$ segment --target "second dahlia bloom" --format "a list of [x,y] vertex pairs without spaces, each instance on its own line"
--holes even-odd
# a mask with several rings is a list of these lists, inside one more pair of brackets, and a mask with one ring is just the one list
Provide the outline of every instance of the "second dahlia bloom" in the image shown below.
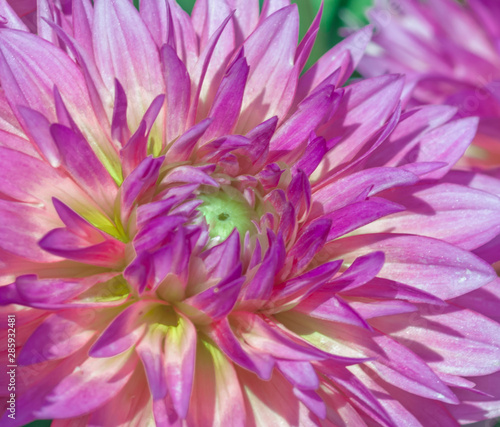
[[411,96],[410,105],[433,104],[445,104],[457,107],[457,117],[477,116],[481,118],[477,136],[463,163],[469,166],[500,167],[500,4],[495,0],[470,0],[463,2],[452,0],[439,0],[424,2],[417,0],[403,0],[396,2],[381,0],[367,13],[377,27],[376,35],[368,49],[369,54],[364,57],[359,66],[361,73],[366,76],[374,76],[389,72],[405,73],[407,77],[408,92]]
[[[1,301],[5,313],[16,317],[16,420],[5,396],[2,424],[21,425],[34,419],[55,419],[52,426],[235,426],[452,425],[495,415],[498,407],[495,385],[500,367],[497,276],[489,264],[470,252],[488,243],[500,230],[499,197],[459,184],[439,181],[462,155],[475,134],[476,119],[451,120],[454,109],[423,107],[401,114],[400,101],[405,80],[396,74],[343,85],[363,52],[370,29],[363,30],[332,49],[304,75],[300,75],[313,43],[320,17],[298,45],[298,9],[286,1],[267,1],[259,12],[258,1],[198,0],[190,17],[172,0],[143,0],[139,12],[126,0],[39,2],[35,29],[29,29],[3,1],[4,21],[0,30],[1,135],[0,146],[0,211]],[[488,304],[477,303],[478,293],[489,296]]]

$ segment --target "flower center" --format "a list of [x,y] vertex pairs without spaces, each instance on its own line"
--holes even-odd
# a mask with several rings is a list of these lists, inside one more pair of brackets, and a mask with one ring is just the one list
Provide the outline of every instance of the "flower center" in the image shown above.
[[203,204],[198,207],[198,211],[203,215],[209,226],[209,233],[212,238],[219,238],[223,240],[227,238],[235,228],[239,231],[240,235],[244,236],[247,231],[255,231],[255,227],[251,220],[257,220],[257,214],[247,201],[238,190],[228,186],[211,193],[199,195],[199,199],[203,200]]

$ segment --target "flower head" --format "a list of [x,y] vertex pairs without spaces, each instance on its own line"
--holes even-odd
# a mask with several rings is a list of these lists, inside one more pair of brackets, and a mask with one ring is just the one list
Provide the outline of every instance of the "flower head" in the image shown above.
[[481,118],[477,137],[463,162],[464,166],[498,167],[500,163],[500,153],[498,144],[500,140],[500,50],[499,46],[500,28],[500,7],[496,1],[484,0],[460,2],[453,0],[440,0],[429,2],[406,0],[395,2],[383,0],[369,12],[369,16],[377,26],[377,32],[369,49],[370,55],[365,56],[358,67],[365,76],[374,76],[389,72],[406,73],[410,105],[435,104],[445,104],[457,107],[457,117],[477,116]]
[[[142,0],[139,13],[127,0],[72,1],[39,8],[36,35],[26,30],[13,14],[0,31],[0,81],[3,89],[0,185],[2,280],[0,302],[18,317],[18,425],[37,418],[58,419],[54,424],[193,426],[352,425],[426,425],[437,416],[443,425],[490,416],[496,398],[488,396],[488,382],[500,369],[500,325],[488,316],[499,306],[493,294],[490,308],[474,306],[474,292],[496,292],[494,269],[470,251],[487,243],[498,233],[500,200],[496,196],[458,184],[440,181],[472,140],[477,123],[474,119],[453,120],[445,108],[435,120],[427,119],[436,109],[423,107],[400,114],[403,78],[393,75],[361,81],[342,88],[367,43],[370,27],[344,40],[301,77],[320,19],[316,20],[297,48],[298,16],[295,5],[267,0],[259,14],[258,1],[198,1],[190,17],[174,1]],[[442,225],[454,221],[453,231]]]

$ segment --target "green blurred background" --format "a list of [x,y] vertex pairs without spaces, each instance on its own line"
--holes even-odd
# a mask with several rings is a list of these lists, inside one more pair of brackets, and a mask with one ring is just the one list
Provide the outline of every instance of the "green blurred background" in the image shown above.
[[[365,12],[368,7],[372,4],[372,0],[324,0],[324,10],[320,29],[317,37],[315,46],[311,54],[308,64],[312,64],[324,53],[341,40],[339,33],[339,29],[343,27],[359,27],[367,23]],[[291,0],[298,5],[300,17],[300,39],[304,35],[317,13],[321,4],[321,0]],[[188,12],[192,10],[195,0],[177,0],[180,5]],[[51,421],[43,420],[31,423],[24,427],[50,427]],[[134,0],[136,8],[140,0]],[[500,422],[496,422],[495,427],[500,427]]]

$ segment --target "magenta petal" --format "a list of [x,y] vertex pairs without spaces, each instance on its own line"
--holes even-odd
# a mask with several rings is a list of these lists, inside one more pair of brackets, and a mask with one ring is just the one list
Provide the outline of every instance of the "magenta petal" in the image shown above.
[[87,0],[73,0],[72,5],[73,27],[73,34],[76,41],[87,53],[93,57],[92,36],[92,29],[94,10]]
[[439,161],[446,162],[448,166],[428,175],[428,178],[438,179],[443,177],[448,171],[462,156],[476,134],[478,121],[477,118],[466,118],[449,123],[429,132],[422,137],[414,151],[407,154],[411,162],[422,161]]
[[295,171],[299,169],[303,170],[306,175],[310,176],[314,171],[320,163],[327,151],[326,140],[322,137],[314,137],[311,135],[310,139],[306,147],[305,151],[303,155],[293,167]]
[[[166,126],[167,141],[170,142],[183,133],[186,129],[190,104],[191,88],[191,83],[189,75],[185,65],[178,57],[174,49],[168,45],[164,45],[161,50],[161,62],[166,88],[167,117]],[[169,149],[167,156],[171,156],[170,152],[175,146],[181,144],[176,141],[173,146]]]
[[[59,303],[67,300],[83,292],[86,287],[83,280],[44,279],[40,279],[35,275],[23,275],[16,278],[15,286],[20,298],[26,302],[42,303]],[[90,283],[89,288],[93,283],[93,281],[89,281]]]
[[108,199],[116,193],[116,185],[110,175],[93,152],[84,138],[65,126],[57,124],[52,124],[50,130],[61,156],[61,163],[75,180],[84,186],[87,192],[99,200],[103,201],[104,206],[108,206],[112,203]]
[[51,419],[56,417],[65,418],[75,417],[92,411],[102,405],[116,395],[127,383],[133,373],[137,363],[137,358],[124,354],[110,359],[102,358],[88,358],[82,365],[78,367],[68,376],[64,378],[46,398],[46,404],[39,410],[35,412],[35,416],[40,419]]
[[60,217],[66,225],[66,228],[61,228],[53,229],[40,240],[39,246],[46,251],[52,254],[81,262],[109,267],[115,267],[120,261],[123,255],[124,247],[123,243],[105,234],[91,225],[85,220],[61,202],[54,198],[53,203]]
[[343,96],[346,100],[324,127],[323,135],[327,140],[337,137],[341,137],[341,141],[329,151],[326,157],[330,163],[329,172],[353,160],[379,129],[380,123],[385,123],[399,107],[400,97],[404,82],[401,76],[395,75],[386,75],[379,78],[363,80],[347,87]]
[[[166,154],[166,159],[174,161],[185,161],[189,159],[199,140],[210,125],[213,119],[208,118],[201,121],[188,130],[177,139],[173,143]],[[175,123],[175,119],[171,120]]]
[[23,348],[18,357],[18,363],[21,365],[31,365],[46,361],[66,358],[82,348],[95,336],[96,332],[91,326],[94,317],[91,310],[85,310],[76,314],[65,311],[48,316],[24,344]]
[[215,137],[219,137],[230,133],[238,120],[249,69],[244,57],[237,60],[230,66],[220,84],[211,107],[208,117],[214,119],[203,136],[202,140],[206,141]]
[[314,221],[306,227],[302,234],[299,236],[298,241],[290,251],[288,255],[293,261],[297,272],[301,272],[309,263],[314,256],[323,246],[331,229],[332,223],[329,219],[324,219],[322,218]]
[[[382,219],[366,227],[362,232],[375,232],[412,233],[435,238],[446,241],[464,249],[472,250],[488,242],[500,232],[500,219],[498,215],[500,208],[500,199],[493,195],[466,187],[452,184],[438,184],[430,186],[420,186],[409,189],[394,189],[387,198],[407,208],[404,212]],[[453,229],[447,226],[453,222]]]
[[175,46],[174,25],[168,1],[162,0],[144,0],[141,5],[140,12],[141,17],[152,36],[156,44],[160,48],[166,44]]
[[[371,250],[378,250],[385,252],[386,262],[378,276],[384,278],[404,283],[443,299],[453,298],[478,288],[488,283],[496,277],[494,270],[486,263],[471,253],[441,241],[420,236],[406,235],[378,234],[374,235],[363,235],[344,238],[328,244],[325,248],[325,254],[329,252],[329,259],[335,252],[346,261]],[[362,246],[363,250],[354,249]],[[432,270],[428,267],[432,265]]]
[[154,268],[154,263],[152,258],[146,251],[138,255],[127,267],[124,271],[123,275],[126,280],[139,294],[142,294],[147,287],[152,288],[154,287],[154,277],[155,273]]
[[309,181],[306,175],[302,170],[298,170],[294,175],[287,189],[287,197],[290,202],[294,207],[295,211],[298,215],[299,219],[308,214],[311,206],[311,189]]
[[[147,325],[143,325],[144,327],[140,329],[141,333],[138,344],[136,346],[136,350],[143,364],[152,397],[154,401],[165,398],[168,392],[167,387],[165,367],[165,356],[163,352],[164,331],[158,328],[152,327],[144,335],[144,331]],[[129,339],[134,345],[135,343],[129,335]],[[138,337],[135,335],[134,340]]]
[[[211,67],[213,59],[215,68],[221,65],[221,59],[223,63],[230,52],[221,53],[228,47],[225,42],[231,43],[232,23],[231,19],[234,13],[227,8],[225,3],[221,4],[225,19],[219,20],[220,16],[215,16],[215,19],[210,22],[216,25],[208,40],[208,32],[204,32],[205,40],[201,40],[204,47],[198,60],[195,68],[191,74],[192,77],[193,89],[191,93],[191,105],[189,115],[188,123],[191,127],[196,121],[196,116],[202,109],[200,105],[202,90],[206,76],[210,83],[214,76],[214,67]],[[201,27],[208,29],[209,25]],[[213,14],[209,14],[210,19]],[[230,45],[230,50],[234,47]]]
[[370,302],[350,301],[349,304],[362,318],[366,320],[379,317],[382,317],[405,313],[414,312],[418,310],[416,306],[410,303],[403,301],[380,301]]
[[[164,92],[163,82],[158,51],[149,31],[140,17],[138,12],[129,1],[101,0],[96,1],[93,26],[93,43],[96,62],[105,84],[109,90],[113,91],[115,78],[122,84],[129,102],[129,108],[127,114],[130,127],[135,130],[139,125],[144,113],[154,98]],[[147,70],[141,65],[146,61],[148,65]],[[127,31],[115,31],[119,28],[127,28]]]
[[219,185],[210,175],[204,172],[202,168],[200,168],[189,166],[179,166],[172,172],[167,175],[162,181],[163,184],[167,184],[179,182],[187,183],[191,183],[202,184],[218,187]]
[[[118,174],[112,161],[116,159],[117,155],[109,140],[102,137],[101,129],[90,99],[84,76],[78,67],[68,55],[60,49],[42,39],[31,34],[3,29],[1,35],[0,49],[6,59],[0,68],[0,75],[4,84],[6,97],[16,113],[17,106],[22,105],[33,109],[41,113],[51,122],[55,122],[55,106],[53,102],[46,102],[52,99],[54,86],[58,88],[64,99],[66,105],[76,124],[91,144],[93,149],[101,161],[105,162],[118,180]],[[30,92],[22,91],[20,87],[31,87]],[[16,114],[19,120],[23,119]]]
[[271,378],[272,372],[274,365],[274,359],[265,353],[257,351],[241,340],[236,337],[227,319],[225,318],[215,323],[211,331],[211,336],[219,347],[231,360],[247,370],[254,372],[262,379],[267,380]]
[[337,108],[339,103],[342,98],[342,93],[335,92],[333,86],[327,86],[321,90],[314,93],[300,104],[296,112],[278,128],[272,139],[270,144],[271,152],[271,159],[276,160],[286,156],[287,153],[296,151],[300,146],[309,136],[311,132],[315,131],[318,127],[329,114]]
[[316,390],[319,386],[319,379],[313,367],[310,362],[279,360],[276,363],[277,367],[280,371],[294,386],[304,390]]
[[[192,297],[186,299],[184,302],[196,308],[206,314],[215,321],[225,316],[230,313],[236,303],[241,287],[245,279],[244,277],[233,279],[230,277],[221,281],[217,285],[206,290]],[[236,269],[240,270],[241,266],[237,266]]]
[[317,292],[307,298],[293,309],[306,314],[310,317],[329,321],[349,324],[371,330],[371,326],[365,321],[363,317],[347,304],[342,298],[332,295],[328,292]]
[[[472,311],[449,306],[434,315],[429,315],[424,312],[418,315],[412,314],[377,319],[373,321],[375,327],[398,339],[404,339],[408,346],[435,370],[447,374],[471,377],[492,374],[498,370],[498,360],[500,360],[500,326],[495,322]],[[401,324],[408,324],[407,328],[401,328]]]
[[453,393],[438,377],[434,372],[423,360],[408,349],[388,336],[382,335],[375,338],[375,342],[384,349],[385,355],[381,357],[374,363],[374,367],[377,373],[386,381],[402,389],[417,395],[432,399],[454,404],[458,403],[458,399]]
[[406,157],[407,161],[415,162],[415,158],[411,158],[408,154],[418,145],[422,137],[425,133],[442,125],[451,119],[456,113],[456,108],[449,106],[440,106],[429,106],[414,108],[402,114],[399,122],[396,128],[389,138],[368,160],[367,165],[372,167],[377,166],[397,166]]
[[171,211],[174,206],[185,201],[192,196],[193,192],[198,187],[195,183],[190,185],[176,187],[178,194],[169,196],[162,200],[138,206],[137,211],[137,225],[140,229],[149,221],[161,215],[164,215]]
[[277,253],[278,249],[277,245],[272,245],[267,251],[257,271],[244,288],[242,300],[262,300],[264,301],[268,299],[272,292],[278,267],[278,255]]
[[404,284],[380,278],[375,278],[364,285],[355,288],[348,285],[345,289],[340,289],[340,291],[343,295],[364,298],[390,300],[401,300],[408,301],[412,303],[422,303],[440,306],[446,306],[447,304],[441,299],[431,294]]
[[186,222],[186,217],[182,215],[167,215],[165,216],[159,216],[153,219],[140,229],[134,238],[134,247],[139,254],[144,251],[155,249],[167,243],[171,238],[176,228]]
[[[0,200],[0,215],[2,219],[0,223],[0,248],[9,253],[40,262],[53,262],[61,259],[51,255],[44,251],[39,247],[38,242],[44,235],[58,225],[47,213],[44,209],[24,203],[10,202]],[[2,259],[0,265],[4,264]]]
[[395,425],[381,403],[369,389],[354,375],[345,367],[336,365],[330,362],[320,362],[322,372],[335,383],[342,393],[348,396],[352,405],[360,407],[363,411],[383,425],[394,427]]
[[[410,172],[401,169],[393,168],[373,168],[354,173],[344,178],[325,185],[318,189],[313,188],[313,199],[322,205],[323,213],[328,213],[347,205],[355,201],[358,195],[369,189],[367,196],[372,196],[380,192],[389,188],[414,184],[419,181],[419,177]],[[312,213],[318,213],[313,207]]]
[[290,0],[264,0],[263,2],[261,14],[261,19],[264,19],[275,13],[277,11],[283,8],[290,6]]
[[31,156],[9,148],[0,147],[0,191],[4,194],[22,202],[33,203],[38,203],[42,201],[46,203],[50,203],[52,194],[45,187],[53,187],[53,183],[61,180],[60,175],[48,164],[41,160]]
[[248,168],[253,171],[260,171],[265,164],[266,166],[269,150],[269,145],[271,138],[275,131],[278,121],[277,117],[273,117],[257,126],[245,135],[250,140],[250,144],[240,150],[244,155],[241,161],[244,161],[247,156],[249,157]]
[[245,56],[250,68],[250,72],[243,100],[242,111],[237,128],[246,132],[265,120],[274,116],[283,117],[285,116],[293,100],[294,87],[298,72],[294,66],[294,57],[298,36],[298,12],[296,6],[292,5],[281,9],[261,22],[257,28],[244,43],[243,47]]
[[220,244],[204,252],[202,258],[204,261],[208,276],[214,278],[224,278],[228,276],[240,262],[240,239],[238,231],[235,229],[229,236],[229,237]]
[[327,409],[325,404],[318,394],[311,390],[305,390],[295,387],[294,387],[293,391],[295,396],[313,413],[323,420],[326,417]]
[[18,108],[19,112],[23,119],[28,131],[36,145],[52,167],[57,167],[60,165],[60,155],[50,131],[50,122],[41,114],[35,110],[20,106]]
[[2,0],[0,3],[0,16],[6,20],[5,26],[12,29],[29,32],[28,29],[19,16],[21,16],[25,13],[27,13],[25,9],[27,7],[29,11],[34,8],[29,1],[27,5],[18,5],[24,2],[17,2],[17,10],[17,14],[15,9],[13,9],[11,5],[6,0]]
[[177,327],[180,331],[173,332],[172,328],[167,335],[164,345],[166,379],[171,399],[174,407],[179,417],[184,418],[187,416],[195,369],[195,357],[197,342],[197,333],[196,329],[189,319],[179,313],[180,319]]
[[328,289],[332,291],[348,291],[364,284],[375,277],[379,272],[383,266],[385,259],[384,252],[372,252],[372,253],[356,258],[349,268],[338,277],[331,281]]
[[153,401],[153,408],[154,420],[157,425],[164,425],[170,427],[181,427],[182,423],[172,404],[170,396],[165,397],[167,398],[162,399],[158,399]]
[[113,109],[113,114],[111,126],[111,133],[113,138],[118,141],[122,144],[130,138],[130,131],[127,122],[127,97],[123,88],[119,81],[115,79],[115,97]]
[[303,38],[297,48],[295,56],[295,63],[297,63],[299,69],[301,72],[308,59],[312,49],[319,29],[323,11],[323,3],[321,3],[317,14]]
[[[304,98],[310,93],[326,78],[335,70],[343,64],[342,77],[338,85],[341,86],[351,74],[364,53],[365,48],[370,40],[373,29],[373,26],[368,26],[351,35],[330,50],[313,66],[300,78],[297,93],[298,98]],[[344,65],[344,54],[347,54],[348,60],[347,66]]]
[[334,262],[325,263],[305,273],[291,279],[274,287],[272,296],[270,301],[272,306],[281,307],[285,301],[290,302],[291,299],[295,304],[307,297],[311,293],[322,287],[326,282],[332,278],[342,265],[342,261],[332,261]]
[[259,316],[252,313],[238,312],[231,315],[238,323],[241,330],[241,335],[245,342],[256,350],[269,354],[274,357],[286,360],[306,361],[326,359],[327,354],[309,345],[304,341],[299,344],[297,340],[293,340],[285,334],[282,330],[267,323]]
[[328,235],[327,240],[330,241],[357,229],[364,225],[372,223],[380,218],[405,210],[404,206],[379,198],[372,198],[365,201],[351,204],[324,216],[332,221],[333,226]]
[[103,358],[112,357],[124,352],[139,341],[145,333],[146,325],[139,320],[141,315],[151,303],[147,302],[138,302],[127,308],[117,316],[115,320],[108,326],[93,345],[89,351],[91,357]]
[[122,216],[122,221],[124,221],[129,215],[133,205],[141,196],[155,184],[158,179],[159,170],[164,160],[164,157],[153,158],[152,156],[149,156],[141,162],[136,169],[131,172],[124,181],[121,188]]
[[461,307],[467,308],[486,316],[500,323],[500,311],[497,310],[500,303],[500,278],[493,281],[479,289],[468,294],[459,297],[453,300],[453,303]]

